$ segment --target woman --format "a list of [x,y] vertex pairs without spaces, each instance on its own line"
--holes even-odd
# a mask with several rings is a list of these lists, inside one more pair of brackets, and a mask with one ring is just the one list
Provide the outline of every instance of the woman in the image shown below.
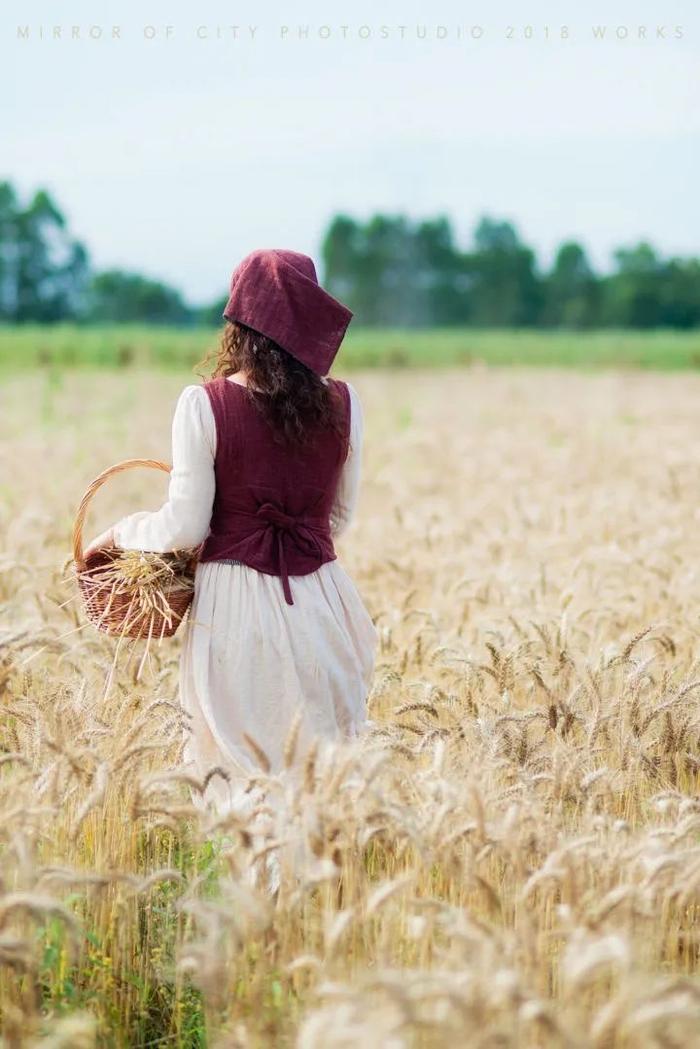
[[210,778],[201,805],[213,800],[219,811],[243,801],[246,779],[268,763],[273,774],[283,768],[285,743],[293,727],[298,734],[296,754],[301,756],[313,740],[352,739],[367,727],[366,702],[374,667],[378,634],[355,586],[338,561],[333,542],[348,526],[355,508],[359,484],[363,418],[355,388],[326,376],[353,314],[319,286],[312,259],[295,252],[277,249],[254,251],[235,269],[224,317],[227,322],[211,381],[183,389],[173,418],[173,465],[167,501],[158,511],[129,514],[91,544],[90,549],[107,546],[163,552],[202,545],[190,615],[184,626],[179,689],[182,706],[192,717],[184,755],[202,779],[216,766],[227,772]]

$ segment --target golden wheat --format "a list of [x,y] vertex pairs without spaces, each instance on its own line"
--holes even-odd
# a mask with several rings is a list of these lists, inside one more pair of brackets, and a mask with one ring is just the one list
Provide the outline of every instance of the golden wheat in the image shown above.
[[[168,456],[169,411],[181,382],[171,377],[69,375],[42,388],[42,377],[7,382],[0,414],[3,443],[0,671],[0,1009],[6,1046],[297,1046],[301,1049],[474,1046],[622,1049],[700,1046],[700,712],[697,408],[700,380],[694,377],[472,371],[354,376],[366,408],[367,442],[359,517],[338,548],[377,623],[381,642],[370,703],[371,731],[351,743],[299,752],[299,721],[288,731],[281,774],[271,774],[263,740],[248,741],[261,769],[249,784],[248,806],[216,815],[201,804],[208,782],[229,773],[214,767],[201,782],[182,765],[189,716],[177,706],[178,637],[152,645],[145,676],[121,653],[111,676],[115,642],[85,624],[63,580],[74,505],[87,480],[107,463],[131,455]],[[152,480],[132,477],[100,495],[92,535],[136,504],[154,506]]]

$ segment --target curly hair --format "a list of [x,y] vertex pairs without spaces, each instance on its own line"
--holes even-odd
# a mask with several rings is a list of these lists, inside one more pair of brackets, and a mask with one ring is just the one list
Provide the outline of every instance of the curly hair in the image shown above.
[[339,392],[333,379],[326,383],[318,375],[268,337],[237,321],[226,321],[218,347],[196,365],[206,369],[213,359],[215,366],[210,378],[224,377],[243,371],[247,376],[246,394],[271,427],[276,441],[289,445],[305,446],[320,429],[330,429],[343,438],[343,421]]

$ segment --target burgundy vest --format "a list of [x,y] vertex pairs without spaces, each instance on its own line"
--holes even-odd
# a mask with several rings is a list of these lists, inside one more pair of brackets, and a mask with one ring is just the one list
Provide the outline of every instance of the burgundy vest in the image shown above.
[[274,441],[273,432],[242,386],[223,377],[204,383],[216,423],[217,443],[215,465],[216,488],[209,534],[199,555],[202,562],[233,559],[264,573],[281,576],[286,603],[293,604],[288,575],[307,575],[336,557],[330,529],[330,514],[349,445],[350,419],[350,396],[347,384],[335,379],[327,379],[333,395],[340,398],[344,425],[342,439],[333,430],[319,430],[304,448],[284,446]]

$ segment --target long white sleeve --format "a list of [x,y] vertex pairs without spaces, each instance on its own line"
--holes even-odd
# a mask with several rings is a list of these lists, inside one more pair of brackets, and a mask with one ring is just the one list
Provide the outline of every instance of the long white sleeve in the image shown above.
[[363,440],[364,420],[362,405],[356,390],[351,384],[347,383],[350,394],[350,448],[342,471],[330,517],[331,534],[335,539],[346,531],[354,516],[358,500],[361,472],[361,457]]
[[216,425],[207,394],[201,386],[189,385],[181,392],[174,412],[172,424],[172,470],[169,483],[168,500],[155,512],[142,511],[123,517],[114,527],[114,541],[120,548],[162,552],[197,547],[208,536],[215,491],[214,459],[216,448]]

